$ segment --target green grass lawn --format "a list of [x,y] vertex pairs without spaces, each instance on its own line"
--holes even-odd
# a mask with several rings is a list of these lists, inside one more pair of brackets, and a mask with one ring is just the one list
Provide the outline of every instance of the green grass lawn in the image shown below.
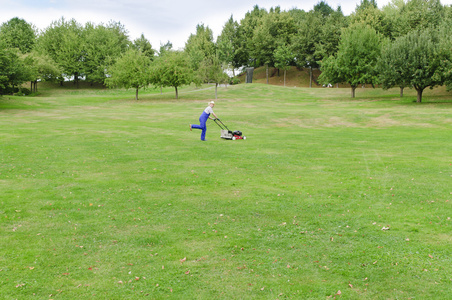
[[442,89],[425,91],[422,104],[415,103],[415,92],[408,89],[400,100],[398,90],[359,89],[352,100],[349,89],[287,88],[255,84],[220,88],[215,112],[231,130],[242,130],[247,140],[228,141],[220,139],[220,128],[208,121],[207,142],[200,142],[200,131],[189,131],[189,123],[197,123],[201,112],[214,96],[214,89],[182,88],[179,100],[175,101],[173,89],[140,91],[140,101],[134,101],[134,91],[93,89],[41,88],[38,97],[0,97],[0,295],[5,299],[344,299],[448,299],[452,292],[452,96]]

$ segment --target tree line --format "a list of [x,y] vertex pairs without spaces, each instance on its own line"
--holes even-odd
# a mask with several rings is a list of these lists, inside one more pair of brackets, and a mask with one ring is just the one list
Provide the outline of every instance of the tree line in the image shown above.
[[83,25],[74,20],[59,19],[40,32],[23,19],[14,18],[0,25],[0,94],[10,93],[29,80],[31,91],[36,91],[38,81],[58,81],[62,84],[71,79],[76,85],[81,79],[93,83],[101,83],[111,87],[135,88],[138,100],[138,90],[152,85],[158,87],[174,87],[177,99],[179,87],[192,83],[200,84],[206,82],[221,84],[232,80],[224,71],[229,69],[234,77],[236,71],[244,67],[274,67],[285,72],[290,66],[320,68],[319,82],[325,85],[340,83],[349,83],[354,98],[356,86],[367,84],[380,84],[383,88],[400,87],[402,93],[405,87],[415,87],[420,102],[424,88],[440,85],[447,85],[452,88],[452,7],[441,4],[440,0],[394,0],[380,10],[375,0],[362,0],[351,15],[345,16],[339,7],[335,10],[322,0],[309,11],[294,8],[284,12],[278,6],[267,10],[255,5],[239,22],[231,16],[225,23],[221,33],[215,40],[212,30],[204,24],[196,25],[196,32],[190,35],[183,50],[174,50],[170,41],[156,50],[144,36],[131,41],[123,24],[113,21],[106,24],[87,23]]

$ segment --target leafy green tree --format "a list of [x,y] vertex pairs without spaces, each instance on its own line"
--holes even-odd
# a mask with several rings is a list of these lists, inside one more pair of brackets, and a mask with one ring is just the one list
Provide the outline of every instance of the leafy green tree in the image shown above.
[[178,88],[184,85],[190,84],[193,80],[193,70],[190,66],[190,59],[185,51],[177,51],[169,50],[164,52],[164,54],[156,58],[153,64],[151,82],[155,87],[175,87],[176,99],[178,99]]
[[340,38],[342,29],[347,26],[347,19],[343,14],[339,6],[336,12],[326,3],[321,1],[310,11],[306,13],[297,13],[298,17],[296,21],[297,25],[297,32],[292,43],[292,51],[295,53],[296,63],[299,67],[303,67],[307,66],[315,68],[319,67],[318,62],[327,57],[336,53]]
[[158,55],[161,56],[162,56],[169,51],[171,51],[173,47],[172,43],[169,41],[168,40],[165,44],[161,44],[160,46]]
[[332,14],[334,13],[334,11],[324,0],[321,1],[315,5],[313,9],[315,13],[316,12],[320,13],[323,17],[327,17]]
[[259,65],[266,65],[267,71],[267,84],[269,81],[268,66],[275,67],[275,59],[274,54],[279,44],[280,45],[290,45],[293,37],[296,32],[295,22],[289,13],[285,12],[281,12],[279,6],[274,9],[271,9],[269,13],[263,17],[262,22],[263,20],[262,26],[257,27],[254,34],[252,42],[254,48],[252,52]]
[[279,7],[274,8],[266,15],[262,19],[262,26],[257,27],[254,33],[252,42],[253,46],[253,55],[258,61],[260,65],[265,65],[274,66],[275,61],[274,56],[275,51],[280,44],[287,45],[291,44],[292,39],[296,32],[296,29],[294,20],[288,12],[281,12]]
[[0,40],[0,95],[8,93],[13,93],[15,88],[16,87],[27,81],[29,77],[29,73],[24,61],[19,56],[20,53],[18,49],[13,49],[7,47],[6,43]]
[[52,81],[58,79],[62,72],[58,65],[47,55],[40,53],[33,51],[25,55],[24,61],[29,73],[29,79],[28,79],[31,83],[31,92],[37,92],[37,85],[38,81]]
[[133,87],[136,91],[135,99],[138,100],[138,93],[140,88],[145,88],[151,83],[151,60],[145,54],[138,50],[131,48],[121,55],[121,57],[107,70],[110,77],[106,78],[105,81],[106,85],[110,87],[122,87],[128,89]]
[[16,17],[4,23],[0,27],[0,39],[5,41],[7,48],[18,48],[22,53],[26,53],[30,52],[33,48],[35,43],[36,38],[36,34],[33,26],[22,19]]
[[232,14],[231,16],[225,24],[221,33],[218,37],[216,42],[219,56],[220,60],[225,63],[232,69],[233,75],[235,78],[235,69],[236,69],[242,66],[237,58],[237,49],[239,44],[238,37],[238,29],[239,25],[238,22],[234,21]]
[[425,29],[413,31],[402,37],[397,38],[383,53],[380,64],[380,70],[387,70],[381,76],[381,80],[385,88],[398,85],[405,85],[414,87],[417,92],[417,102],[421,102],[424,89],[428,87],[432,88],[437,85],[442,85],[444,81],[442,65],[439,53],[438,33],[434,30]]
[[78,84],[79,75],[83,75],[84,65],[84,55],[85,55],[83,35],[83,27],[73,19],[67,22],[63,17],[60,20],[52,22],[50,26],[39,36],[38,41],[39,52],[47,54],[64,70],[62,76],[66,78],[74,77],[74,81]]
[[211,83],[215,83],[215,99],[217,99],[217,95],[218,85],[226,83],[228,81],[229,77],[225,72],[221,61],[218,54],[216,54],[205,58],[201,63],[199,73],[201,74],[203,81]]
[[319,41],[315,45],[315,51],[313,55],[315,62],[316,63],[312,62],[311,65],[318,65],[318,61],[320,61],[324,58],[326,58],[337,53],[342,30],[348,26],[348,18],[344,16],[343,12],[342,12],[340,6],[339,8],[323,18],[323,23],[318,33]]
[[403,92],[404,88],[410,85],[406,71],[407,72],[411,72],[404,66],[406,66],[407,53],[401,50],[400,44],[397,40],[395,42],[387,43],[382,47],[382,53],[380,57],[377,65],[377,69],[383,89],[388,89],[396,86],[400,87],[400,97],[403,97]]
[[151,43],[145,38],[144,34],[141,34],[140,38],[135,39],[133,43],[133,46],[137,49],[144,53],[145,55],[151,59],[151,61],[153,60],[155,55],[155,51],[152,47]]
[[[215,55],[215,44],[213,40],[213,35],[212,31],[208,26],[204,26],[204,23],[196,26],[196,34],[191,34],[188,39],[185,45],[185,51],[190,59],[190,65],[195,72],[199,70],[201,62],[207,57]],[[194,78],[196,84],[198,85],[202,83],[201,79],[202,75],[197,74],[199,75]]]
[[280,45],[275,51],[274,55],[275,61],[275,67],[284,71],[284,86],[286,86],[286,71],[291,68],[290,67],[290,66],[293,62],[294,56],[290,48],[286,45]]
[[439,31],[439,38],[440,36],[439,43],[440,51],[439,53],[441,61],[442,66],[441,66],[444,79],[447,86],[448,90],[452,90],[452,36],[450,32],[452,25],[452,6],[449,6],[447,10],[446,16],[441,25]]
[[392,29],[393,24],[384,12],[377,7],[375,2],[371,1],[366,2],[368,3],[362,3],[360,7],[350,16],[350,24],[357,23],[363,23],[368,25],[373,28],[379,33],[386,37],[391,38],[393,34]]
[[393,0],[385,6],[382,9],[386,17],[386,21],[390,22],[391,36],[392,39],[403,36],[412,31],[432,27],[438,27],[443,19],[445,18],[446,11],[446,7],[441,5],[439,0]]
[[352,97],[355,97],[355,90],[359,84],[373,84],[377,83],[378,79],[376,68],[377,61],[381,51],[381,36],[372,28],[364,24],[354,24],[343,31],[338,50],[337,55],[324,60],[321,64],[321,69],[322,73],[319,78],[319,81],[324,84],[347,83],[351,85]]
[[255,5],[252,11],[248,11],[245,16],[240,22],[237,32],[239,43],[236,50],[236,55],[237,63],[242,66],[252,66],[257,67],[256,63],[257,63],[254,49],[253,40],[256,28],[262,25],[263,21],[263,17],[269,13],[265,9],[261,8],[257,5]]
[[87,81],[103,83],[106,77],[106,71],[110,65],[114,64],[117,58],[128,49],[129,43],[127,32],[123,25],[118,22],[110,21],[107,25],[101,24],[97,25],[97,26],[92,23],[86,23],[82,34],[83,43],[80,44],[82,55],[82,63],[83,73],[86,77]]
[[361,0],[360,4],[357,5],[355,11],[365,10],[369,8],[377,8],[377,1],[375,0]]

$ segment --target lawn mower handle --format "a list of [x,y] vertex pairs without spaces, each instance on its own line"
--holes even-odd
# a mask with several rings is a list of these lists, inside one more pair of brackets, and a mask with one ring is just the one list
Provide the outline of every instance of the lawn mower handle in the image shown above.
[[218,118],[214,119],[214,121],[222,130],[226,130],[230,131],[224,123]]

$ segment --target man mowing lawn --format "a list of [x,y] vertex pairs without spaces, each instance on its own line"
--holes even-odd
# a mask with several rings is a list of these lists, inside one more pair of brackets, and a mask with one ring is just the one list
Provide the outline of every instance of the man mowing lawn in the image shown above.
[[[208,107],[204,110],[199,118],[200,125],[192,124],[190,124],[190,130],[195,129],[200,129],[202,130],[201,135],[201,140],[205,142],[206,128],[206,123],[207,119],[209,119],[216,120],[214,119],[218,117],[216,115],[213,111],[213,108],[215,104],[214,101],[212,101],[208,103]],[[215,118],[209,117],[211,113]]]

